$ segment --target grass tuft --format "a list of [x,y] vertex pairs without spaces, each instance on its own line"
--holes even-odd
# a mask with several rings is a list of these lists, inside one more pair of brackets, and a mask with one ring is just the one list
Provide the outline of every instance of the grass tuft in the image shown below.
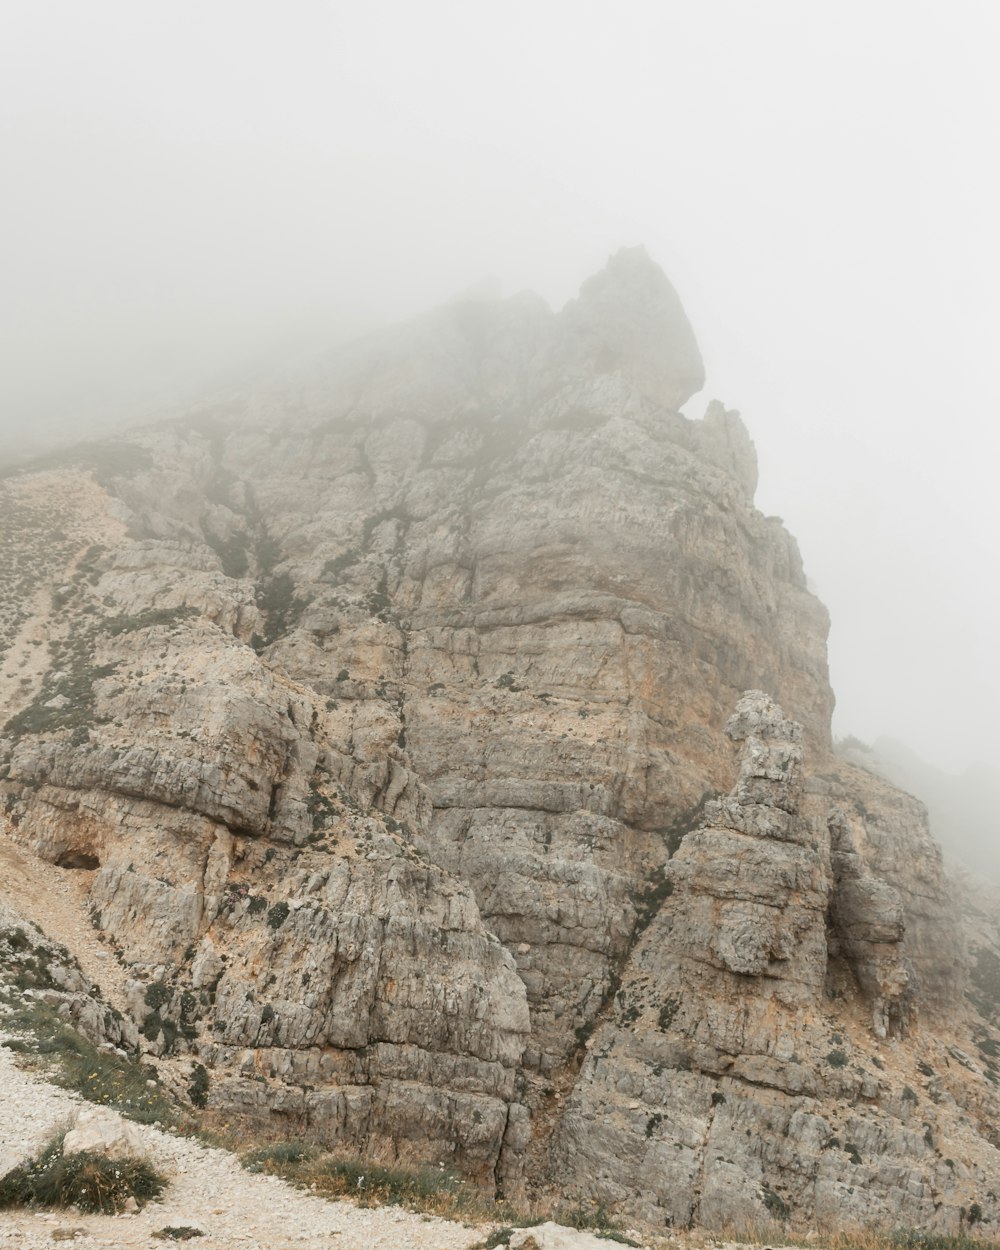
[[[822,1233],[814,1243],[816,1250],[1000,1250],[1000,1242],[988,1236],[964,1233],[949,1235],[926,1230],[899,1228],[894,1229],[856,1228]],[[726,1230],[726,1237],[751,1245],[773,1246],[780,1243],[784,1235],[775,1224],[757,1226],[751,1225]]]
[[146,1160],[133,1157],[113,1159],[101,1154],[85,1151],[63,1156],[61,1137],[52,1141],[36,1159],[24,1161],[0,1180],[0,1208],[21,1207],[74,1207],[82,1212],[108,1214],[121,1212],[130,1198],[141,1205],[163,1192],[166,1181]]
[[4,1029],[21,1035],[4,1043],[7,1047],[27,1056],[34,1056],[51,1069],[48,1074],[57,1084],[77,1092],[88,1101],[108,1106],[141,1123],[175,1124],[178,1115],[156,1084],[150,1086],[156,1071],[142,1066],[134,1060],[100,1050],[63,1021],[54,1007],[45,1003],[35,1002],[12,1009],[2,1020]]
[[243,1155],[243,1163],[248,1170],[275,1175],[327,1198],[350,1198],[362,1206],[397,1205],[413,1211],[461,1220],[514,1222],[519,1214],[505,1204],[497,1202],[459,1176],[442,1168],[426,1167],[392,1167],[373,1162],[339,1156],[308,1143],[289,1141],[271,1144]]

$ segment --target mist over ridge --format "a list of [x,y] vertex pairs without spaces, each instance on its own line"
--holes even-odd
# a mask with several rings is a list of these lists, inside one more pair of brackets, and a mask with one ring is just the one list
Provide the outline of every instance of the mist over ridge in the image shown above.
[[996,1220],[997,936],[989,895],[950,880],[919,801],[833,750],[826,609],[811,589],[794,534],[756,507],[758,456],[743,419],[714,399],[687,417],[706,379],[702,353],[678,291],[645,248],[618,248],[557,312],[542,297],[477,291],[116,439],[94,440],[1,477],[0,848],[16,870],[0,882],[3,948],[26,953],[16,925],[34,881],[45,926],[46,884],[76,873],[73,945],[94,967],[101,938],[116,950],[115,1014],[93,1007],[83,974],[59,1003],[93,1021],[93,1036],[145,1057],[184,1091],[254,1133],[268,1125],[366,1160],[388,1151],[402,1167],[450,1166],[488,1198],[601,1202],[648,1227],[730,1228],[742,1216],[962,1230],[975,1201],[983,1221]]
[[2,150],[11,188],[5,205],[3,330],[8,353],[0,398],[0,442],[84,434],[175,410],[203,394],[267,375],[285,359],[437,305],[484,271],[498,274],[506,292],[533,288],[558,309],[617,246],[643,241],[676,285],[702,346],[708,381],[691,414],[714,396],[743,412],[761,460],[760,508],[783,516],[800,542],[809,576],[832,613],[831,656],[839,732],[872,741],[887,732],[951,771],[999,756],[992,710],[1000,696],[992,622],[997,616],[994,551],[997,378],[989,363],[998,315],[997,184],[985,152],[1000,115],[990,49],[997,17],[980,5],[878,9],[851,3],[832,16],[784,2],[745,8],[721,1],[694,9],[640,5],[623,15],[604,7],[511,5],[502,22],[450,4],[382,4],[351,15],[312,3],[280,16],[261,3],[143,13],[124,3],[5,7]]

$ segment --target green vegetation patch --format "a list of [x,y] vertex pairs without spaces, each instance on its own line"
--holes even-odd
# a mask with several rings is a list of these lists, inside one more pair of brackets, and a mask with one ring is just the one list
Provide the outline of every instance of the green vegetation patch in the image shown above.
[[788,1220],[791,1213],[788,1204],[775,1192],[765,1184],[762,1189],[762,1200],[766,1210],[773,1219],[783,1222]]
[[208,1072],[203,1064],[197,1061],[194,1065],[190,1082],[187,1088],[188,1095],[193,1105],[200,1109],[204,1109],[207,1105],[210,1086],[210,1080]]
[[157,1077],[154,1069],[142,1066],[133,1059],[102,1051],[64,1022],[53,1005],[32,1003],[11,1010],[2,1020],[4,1030],[20,1035],[3,1044],[8,1048],[38,1059],[50,1067],[50,1075],[57,1084],[77,1092],[90,1102],[109,1106],[137,1121],[145,1123],[175,1124],[177,1119],[175,1111],[158,1086],[148,1084]]
[[50,967],[55,956],[53,950],[41,940],[34,944],[26,930],[21,926],[0,930],[0,956],[6,981],[19,991],[30,989],[49,989],[58,988]]
[[464,1182],[452,1173],[432,1168],[394,1168],[361,1160],[340,1158],[321,1152],[317,1147],[297,1142],[287,1142],[257,1150],[243,1159],[248,1170],[280,1175],[307,1184],[326,1196],[351,1196],[365,1206],[398,1205],[417,1210],[427,1209],[428,1203],[455,1198],[464,1187]]
[[658,1026],[661,1031],[665,1031],[670,1028],[681,1006],[681,999],[677,996],[670,996],[665,1000],[660,1009],[658,1015]]
[[309,602],[296,594],[295,582],[288,572],[269,574],[264,577],[257,595],[257,603],[265,619],[265,632],[263,636],[254,635],[254,646],[259,652],[290,632],[297,624]]
[[340,815],[340,808],[331,798],[320,789],[320,782],[314,776],[309,783],[309,793],[306,798],[306,809],[310,816],[313,830],[316,834],[324,829]]
[[3,732],[11,736],[50,733],[66,729],[83,732],[78,744],[86,740],[86,730],[100,722],[96,712],[96,683],[113,675],[118,669],[118,663],[98,665],[93,662],[100,637],[117,637],[123,634],[149,628],[175,626],[200,614],[190,605],[166,609],[152,609],[132,616],[120,615],[75,629],[69,640],[54,643],[53,664],[33,701],[7,721]]
[[114,1214],[123,1211],[130,1198],[141,1205],[162,1193],[167,1181],[146,1160],[135,1157],[112,1159],[102,1154],[84,1151],[67,1156],[62,1155],[62,1136],[50,1143],[37,1158],[23,1162],[0,1179],[0,1208],[23,1207],[72,1207],[87,1213]]
[[924,1230],[902,1229],[892,1231],[885,1239],[884,1243],[892,1250],[998,1250],[1000,1243],[991,1239],[969,1236],[964,1234],[954,1235],[947,1235]]
[[396,1205],[411,1210],[450,1218],[484,1222],[490,1220],[513,1224],[517,1222],[517,1213],[510,1207],[487,1198],[480,1190],[452,1172],[433,1167],[391,1167],[332,1154],[311,1143],[295,1140],[274,1143],[242,1155],[242,1161],[247,1170],[275,1175],[327,1198],[351,1198],[363,1206]]
[[250,554],[247,537],[239,532],[226,538],[219,537],[203,527],[203,531],[206,543],[214,550],[219,558],[225,576],[236,579],[247,576],[250,571]]
[[708,803],[716,796],[714,791],[705,791],[696,805],[683,813],[671,824],[660,827],[655,831],[664,839],[670,858],[675,855],[685,837],[700,827]]
[[277,930],[284,923],[288,916],[290,911],[289,904],[284,901],[280,901],[272,906],[267,913],[267,923],[272,930]]
[[557,1207],[553,1213],[551,1218],[561,1225],[589,1231],[598,1238],[633,1247],[639,1246],[639,1243],[629,1238],[622,1230],[621,1222],[611,1214],[604,1201],[593,1201],[588,1204],[581,1201],[570,1207]]
[[3,733],[13,736],[46,733],[68,728],[86,727],[96,723],[94,683],[116,672],[117,664],[96,666],[91,663],[89,654],[74,650],[71,654],[74,662],[57,677],[48,675],[34,701],[8,720]]
[[170,608],[148,609],[134,615],[120,615],[107,618],[98,625],[95,632],[113,637],[128,633],[159,626],[173,626],[200,615],[197,609],[191,606],[178,606]]
[[191,1041],[196,1037],[199,1014],[197,998],[189,991],[177,992],[174,988],[162,982],[154,982],[147,986],[144,995],[144,1002],[152,1010],[145,1015],[141,1027],[142,1035],[154,1043],[162,1034],[164,1055],[173,1051],[179,1038]]

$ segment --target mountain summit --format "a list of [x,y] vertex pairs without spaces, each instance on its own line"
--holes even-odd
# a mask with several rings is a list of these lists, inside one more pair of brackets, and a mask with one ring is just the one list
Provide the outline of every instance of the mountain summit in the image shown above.
[[[294,378],[11,474],[0,482],[0,706],[0,843],[22,858],[0,886],[0,901],[56,923],[18,882],[47,872],[85,899],[95,938],[70,925],[59,933],[122,1017],[86,998],[82,976],[52,991],[97,1038],[137,1048],[213,1109],[359,1154],[444,1165],[509,1198],[547,1187],[659,1227],[782,1219],[962,1230],[971,1218],[999,1218],[997,944],[983,925],[970,937],[918,802],[831,753],[826,611],[809,591],[794,538],[755,508],[756,454],[739,416],[713,401],[700,421],[678,410],[704,382],[700,353],[675,291],[641,249],[625,249],[558,314],[534,296],[463,298],[327,356]],[[114,954],[114,977],[97,976],[96,940]]]
[[698,345],[682,304],[665,274],[641,247],[623,248],[611,257],[605,269],[584,282],[579,297],[564,308],[559,317],[569,356],[586,369],[597,369],[626,376],[644,395],[670,409],[678,409],[705,385],[704,369]]

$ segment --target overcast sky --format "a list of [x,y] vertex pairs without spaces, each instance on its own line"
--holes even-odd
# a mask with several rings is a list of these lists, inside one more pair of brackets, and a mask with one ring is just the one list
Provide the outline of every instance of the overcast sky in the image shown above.
[[710,380],[689,415],[714,396],[742,411],[759,450],[761,509],[781,515],[800,542],[811,581],[834,615],[830,649],[839,734],[894,735],[949,769],[1000,756],[997,725],[998,372],[993,360],[1000,323],[1000,86],[1000,6],[992,0],[650,0],[509,0],[499,5],[467,0],[86,0],[0,1],[0,330],[3,334],[0,433],[160,410],[293,350],[419,311],[488,274],[512,291],[531,286],[558,307],[619,246],[643,241],[677,286],[700,340]]

